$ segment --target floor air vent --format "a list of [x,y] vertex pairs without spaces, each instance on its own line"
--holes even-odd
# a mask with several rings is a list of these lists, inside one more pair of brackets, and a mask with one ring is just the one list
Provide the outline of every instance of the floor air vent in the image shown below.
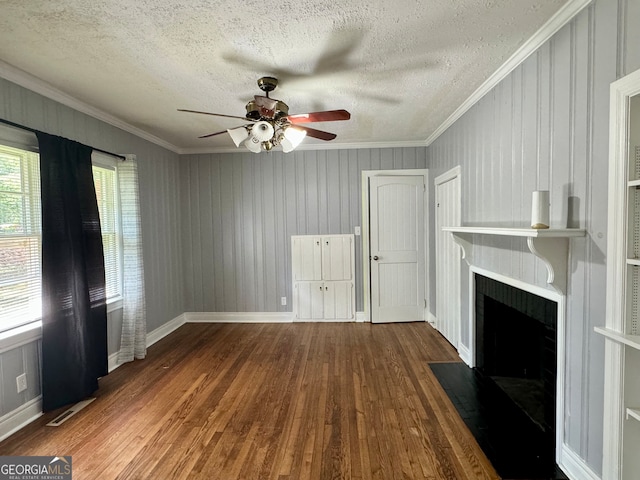
[[61,414],[53,420],[45,425],[55,427],[59,426],[88,405],[95,400],[95,398],[92,398],[79,402]]

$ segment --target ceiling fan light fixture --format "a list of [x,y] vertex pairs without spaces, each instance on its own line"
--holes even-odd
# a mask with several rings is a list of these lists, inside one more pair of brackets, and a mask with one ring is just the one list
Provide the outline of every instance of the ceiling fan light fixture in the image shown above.
[[292,127],[287,127],[284,132],[284,137],[281,142],[283,152],[288,153],[294,150],[303,140],[306,136],[306,131]]
[[244,126],[232,129],[227,129],[227,131],[231,137],[236,146],[237,147],[249,137],[249,131]]
[[245,142],[244,144],[251,152],[256,153],[260,153],[262,148],[262,142],[261,142],[253,136],[250,136]]
[[274,133],[274,127],[269,122],[263,121],[259,121],[252,126],[251,131],[251,135],[252,139],[256,139],[260,142],[264,142],[269,140],[273,137]]

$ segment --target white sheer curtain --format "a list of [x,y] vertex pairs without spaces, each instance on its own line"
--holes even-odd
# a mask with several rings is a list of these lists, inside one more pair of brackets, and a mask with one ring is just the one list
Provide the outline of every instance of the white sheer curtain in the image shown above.
[[119,163],[117,170],[121,204],[123,244],[123,320],[120,351],[118,357],[118,364],[146,357],[146,319],[145,296],[139,202],[137,166],[135,155],[127,155],[126,161]]

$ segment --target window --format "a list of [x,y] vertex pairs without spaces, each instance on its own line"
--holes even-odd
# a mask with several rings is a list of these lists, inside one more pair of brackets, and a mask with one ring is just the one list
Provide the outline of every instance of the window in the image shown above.
[[41,318],[41,240],[39,158],[37,154],[23,150],[0,145],[0,331]]
[[121,296],[122,292],[122,242],[120,212],[120,205],[118,192],[116,163],[112,158],[105,155],[93,153],[93,175],[100,218],[103,243],[107,301]]
[[[41,319],[41,219],[39,161],[38,154],[17,148],[0,145],[0,332],[37,320]],[[122,239],[116,163],[112,157],[95,153],[92,157],[94,182],[100,217],[105,261],[106,293],[108,302],[118,299],[122,293]]]

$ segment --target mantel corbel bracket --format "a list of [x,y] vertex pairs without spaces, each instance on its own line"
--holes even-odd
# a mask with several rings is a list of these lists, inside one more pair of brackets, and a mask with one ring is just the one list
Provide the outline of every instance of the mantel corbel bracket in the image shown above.
[[565,237],[528,237],[526,242],[531,253],[541,260],[547,269],[547,283],[562,295],[566,294],[568,259],[569,239]]
[[460,246],[461,250],[461,256],[470,267],[472,265],[473,245],[472,238],[472,234],[463,233],[457,232],[451,232],[452,237],[455,243]]
[[[538,236],[537,231],[534,235],[530,230],[515,230],[516,234],[511,237],[525,237],[529,251],[542,261],[547,271],[547,283],[560,294],[566,295],[568,261],[569,237],[564,235],[553,236],[540,232],[542,236]],[[448,228],[455,243],[460,246],[462,257],[469,266],[473,266],[473,235],[484,233],[502,235],[509,235],[509,229],[478,229],[462,232]],[[584,236],[583,232],[571,236]]]

